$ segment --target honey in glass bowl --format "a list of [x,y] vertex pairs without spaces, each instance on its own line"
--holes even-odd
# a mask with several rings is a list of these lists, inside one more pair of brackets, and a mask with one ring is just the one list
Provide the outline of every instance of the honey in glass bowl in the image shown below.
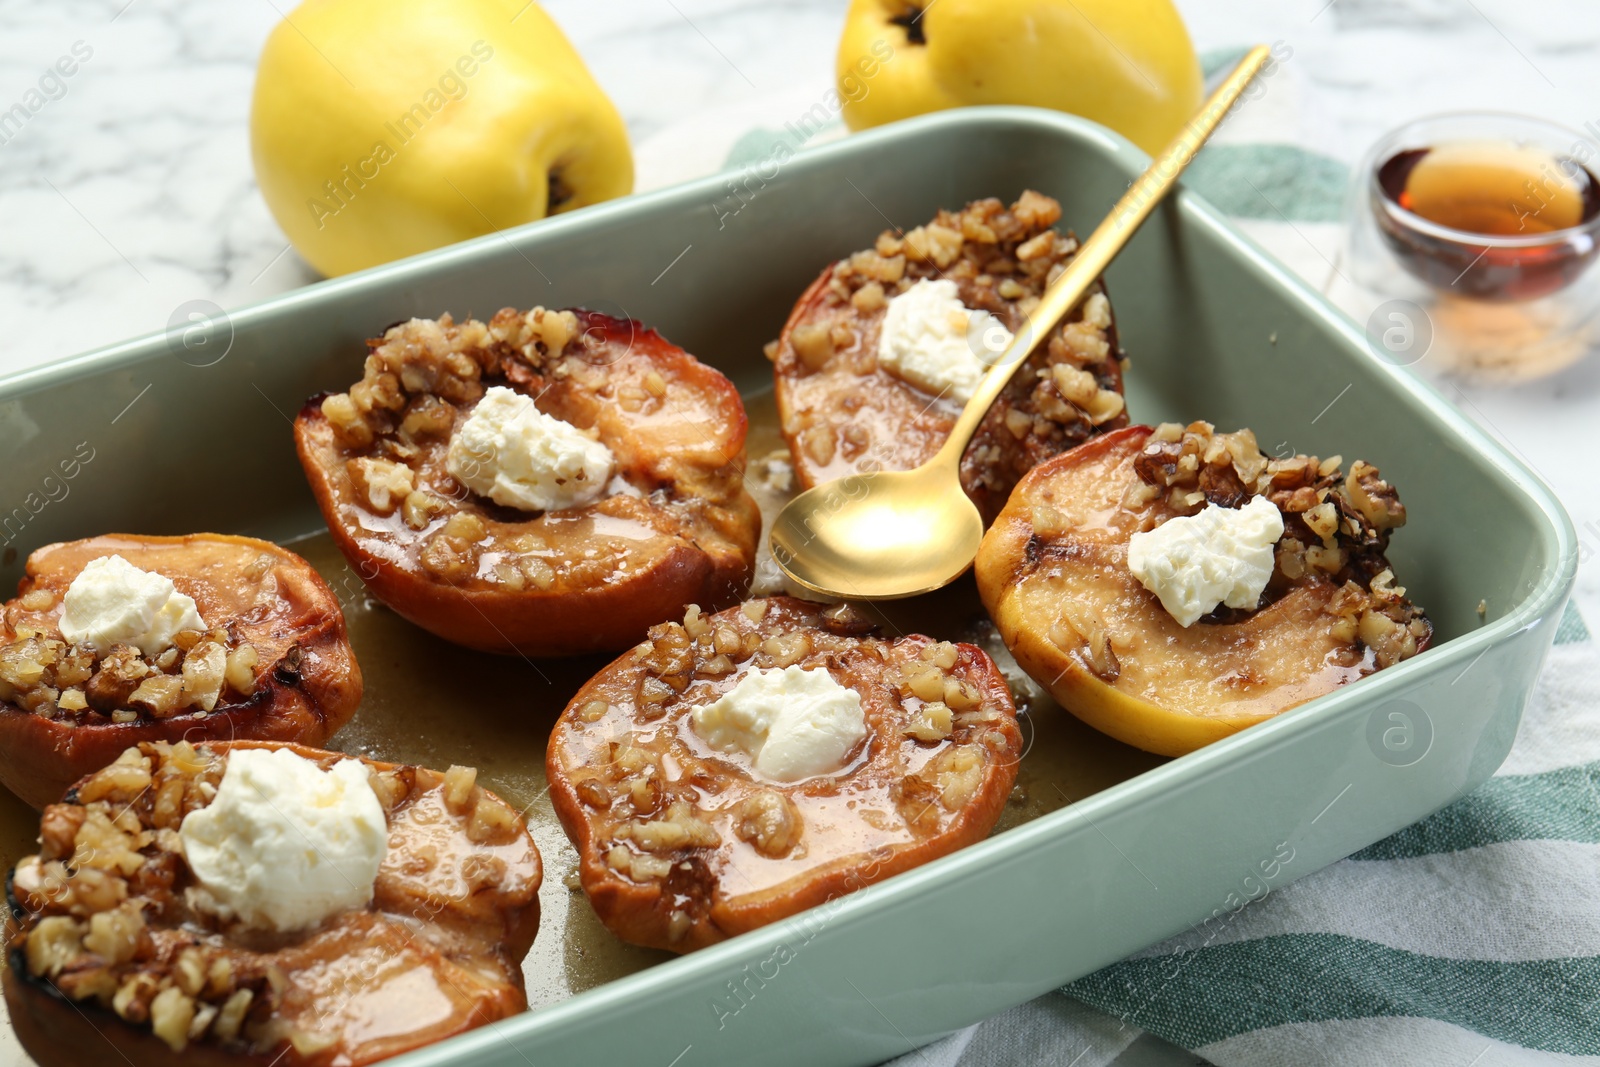
[[1384,242],[1407,272],[1438,289],[1486,301],[1534,300],[1566,288],[1587,269],[1600,249],[1600,179],[1574,156],[1525,140],[1444,140],[1426,147],[1403,146],[1382,157],[1373,174],[1374,215]]

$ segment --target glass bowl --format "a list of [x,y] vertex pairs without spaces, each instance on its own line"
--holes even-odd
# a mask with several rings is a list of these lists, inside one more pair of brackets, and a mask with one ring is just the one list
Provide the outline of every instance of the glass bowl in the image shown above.
[[[1371,150],[1375,163],[1365,168],[1368,204],[1380,235],[1400,265],[1429,286],[1480,299],[1513,301],[1535,299],[1561,290],[1581,276],[1600,252],[1600,211],[1574,226],[1552,226],[1545,220],[1546,208],[1559,200],[1579,199],[1588,209],[1600,194],[1588,164],[1596,152],[1581,135],[1545,121],[1511,115],[1460,113],[1420,119],[1391,132]],[[1516,233],[1487,233],[1444,225],[1406,208],[1394,195],[1426,153],[1453,148],[1484,157],[1497,148],[1524,154],[1524,158],[1549,157],[1536,184],[1532,179],[1510,196],[1499,220],[1503,225],[1519,214]]]
[[[1378,353],[1396,363],[1413,364],[1429,354],[1431,368],[1481,377],[1520,379],[1544,376],[1572,365],[1600,343],[1600,273],[1590,270],[1600,254],[1600,212],[1591,211],[1600,197],[1600,148],[1592,137],[1541,119],[1497,112],[1459,112],[1412,120],[1378,139],[1353,172],[1346,204],[1348,273],[1380,320],[1369,324],[1369,339],[1381,350],[1396,338],[1411,347]],[[1547,161],[1528,182],[1516,183],[1501,173],[1496,196],[1479,199],[1477,216],[1499,231],[1490,233],[1445,224],[1417,213],[1400,193],[1423,158],[1442,148],[1457,158],[1506,156]],[[1396,303],[1417,330],[1391,330]],[[1563,226],[1560,214],[1576,205],[1577,223]],[[1440,168],[1435,166],[1430,183],[1437,207]],[[1431,352],[1417,350],[1417,336],[1427,337]]]

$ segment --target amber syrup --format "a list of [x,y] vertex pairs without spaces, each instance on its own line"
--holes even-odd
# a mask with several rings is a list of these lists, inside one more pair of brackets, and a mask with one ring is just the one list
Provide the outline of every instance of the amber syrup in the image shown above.
[[[1595,233],[1582,230],[1600,214],[1600,179],[1579,162],[1503,142],[1462,142],[1399,152],[1382,162],[1375,177],[1383,196],[1409,214],[1459,233],[1445,236],[1416,226],[1405,214],[1378,209],[1378,230],[1406,270],[1434,287],[1486,300],[1525,300],[1546,296],[1567,286],[1592,263],[1598,247]],[[1474,241],[1470,235],[1511,240]]]

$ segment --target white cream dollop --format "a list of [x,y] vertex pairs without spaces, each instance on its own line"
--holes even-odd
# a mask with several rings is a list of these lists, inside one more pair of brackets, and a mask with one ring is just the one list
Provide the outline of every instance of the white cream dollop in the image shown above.
[[1221,604],[1237,609],[1254,609],[1274,569],[1274,547],[1285,529],[1280,511],[1272,502],[1258,495],[1242,508],[1232,509],[1209,503],[1198,515],[1173,517],[1151,531],[1133,534],[1128,544],[1127,565],[1144,587],[1156,595],[1172,617],[1186,628]]
[[63,599],[63,612],[58,623],[64,640],[103,653],[118,643],[134,646],[144,655],[157,655],[171,647],[174,635],[182,630],[207,630],[192,598],[176,591],[174,583],[164,575],[143,570],[116,554],[91,560],[71,582]]
[[461,484],[501,505],[531,511],[559,510],[589,504],[603,496],[615,462],[611,450],[570,424],[540,411],[530,398],[503,386],[491,386],[452,437],[447,452],[447,469]]
[[889,300],[879,335],[877,357],[881,366],[926,392],[945,396],[965,405],[987,370],[1013,340],[1010,331],[991,313],[967,308],[961,301],[955,281],[923,279]]
[[731,690],[711,703],[693,708],[690,714],[693,729],[713,748],[725,752],[740,752],[750,757],[757,773],[780,783],[838,772],[867,732],[859,694],[838,684],[826,670],[791,666],[781,669],[751,670]]
[[190,899],[195,906],[251,926],[286,931],[306,929],[335,914],[366,905],[373,897],[376,877],[387,848],[387,820],[362,762],[342,759],[328,771],[286,749],[240,749],[229,753],[223,778],[211,803],[186,815],[178,830],[187,860],[200,886]]

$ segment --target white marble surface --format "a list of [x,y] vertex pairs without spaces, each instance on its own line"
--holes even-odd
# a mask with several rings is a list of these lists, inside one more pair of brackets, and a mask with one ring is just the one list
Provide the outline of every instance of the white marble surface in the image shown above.
[[[200,297],[234,308],[314,280],[269,215],[252,182],[246,123],[255,59],[283,4],[278,0],[197,3],[180,0],[0,0],[0,112],[21,100],[58,57],[93,52],[14,136],[0,135],[0,312],[11,325],[0,374],[164,327],[174,307]],[[1534,113],[1575,126],[1600,119],[1600,4],[1580,0],[1178,0],[1201,51],[1280,40],[1294,49],[1272,105],[1232,135],[1297,142],[1351,163],[1381,132],[1413,116],[1450,109],[1495,108]],[[685,153],[685,142],[724,144],[787,100],[814,101],[827,89],[846,0],[553,0],[545,6],[567,31],[626,117],[638,148],[643,188],[706,169],[705,149]],[[1551,481],[1600,559],[1600,504],[1582,435],[1600,416],[1600,363],[1592,360],[1556,378],[1516,389],[1444,383],[1443,389]],[[1340,237],[1336,225],[1256,222],[1246,228],[1321,289],[1337,279]],[[1600,561],[1582,567],[1579,599],[1592,623],[1600,623]]]

